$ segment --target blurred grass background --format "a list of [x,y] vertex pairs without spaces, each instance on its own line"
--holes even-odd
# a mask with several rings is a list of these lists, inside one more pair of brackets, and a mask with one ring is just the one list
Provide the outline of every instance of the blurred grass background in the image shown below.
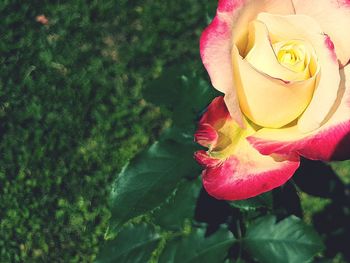
[[[202,68],[199,56],[198,41],[201,32],[215,12],[216,1],[198,0],[163,1],[142,0],[128,1],[124,0],[112,1],[17,1],[5,0],[0,2],[1,25],[0,30],[0,154],[0,262],[92,262],[105,233],[110,214],[106,202],[112,179],[131,157],[153,140],[162,124],[163,116],[159,109],[153,107],[142,99],[142,87],[150,81],[160,75],[163,67],[187,62],[195,68]],[[319,201],[305,197],[302,205],[309,210]],[[36,17],[43,14],[48,18],[47,26],[36,21]],[[339,169],[350,166],[341,164]]]
[[[207,10],[214,14],[216,2],[203,0],[160,1],[144,0],[128,1],[124,0],[112,1],[17,1],[5,0],[0,2],[1,23],[0,28],[0,137],[0,262],[92,262],[106,230],[109,212],[106,202],[111,180],[128,160],[151,140],[162,123],[161,113],[143,100],[141,94],[143,85],[160,74],[164,66],[177,63],[192,63],[194,67],[201,67],[198,48],[198,38],[207,21]],[[48,20],[47,26],[36,21],[36,16],[44,14]]]

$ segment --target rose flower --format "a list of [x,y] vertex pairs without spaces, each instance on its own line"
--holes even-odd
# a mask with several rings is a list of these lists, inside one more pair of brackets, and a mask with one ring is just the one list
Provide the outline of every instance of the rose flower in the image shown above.
[[202,174],[203,184],[208,193],[218,199],[235,200],[249,198],[270,190],[283,184],[291,177],[299,166],[300,156],[315,160],[329,160],[349,158],[350,151],[350,65],[347,65],[350,58],[350,34],[346,33],[350,26],[350,1],[340,0],[220,0],[215,18],[202,34],[200,41],[200,52],[203,63],[209,74],[213,86],[225,95],[214,99],[200,120],[195,137],[196,142],[209,149],[197,151],[194,158],[205,168]]

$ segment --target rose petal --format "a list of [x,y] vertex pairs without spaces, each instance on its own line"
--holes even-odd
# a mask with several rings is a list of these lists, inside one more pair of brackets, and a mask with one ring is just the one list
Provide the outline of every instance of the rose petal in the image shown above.
[[247,62],[240,57],[236,48],[234,47],[232,52],[233,56],[234,74],[235,83],[240,102],[240,106],[242,110],[249,119],[260,126],[265,127],[279,128],[295,120],[305,109],[311,100],[314,89],[316,79],[316,75],[304,81],[289,82],[285,82],[258,71]]
[[212,102],[210,104],[201,118],[199,122],[199,124],[209,124],[217,130],[221,127],[226,120],[226,119],[230,118],[230,116],[227,110],[227,108],[224,102],[223,97],[219,96],[219,97],[214,98]]
[[337,93],[340,79],[339,72],[339,67],[337,61],[333,59],[335,53],[327,48],[327,37],[317,23],[312,18],[302,15],[287,16],[273,15],[265,13],[260,13],[257,19],[265,24],[270,32],[270,36],[277,42],[278,41],[292,39],[301,39],[309,41],[315,50],[319,63],[321,71],[317,86],[312,99],[308,107],[298,121],[298,127],[302,132],[307,133],[320,127],[330,111],[337,98]]
[[341,0],[337,1],[333,0],[325,0],[321,1],[317,0],[293,0],[296,14],[304,14],[310,16],[316,20],[320,25],[325,33],[329,35],[333,41],[335,46],[335,50],[338,58],[343,65],[347,64],[350,58],[350,34],[347,33],[349,28],[350,22],[350,2],[346,0]]
[[231,51],[233,42],[239,42],[237,45],[245,44],[244,36],[246,35],[248,23],[255,18],[258,13],[264,11],[282,14],[292,14],[294,10],[291,0],[264,0],[260,1],[240,0],[220,0],[215,18],[211,23],[203,32],[200,41],[200,50],[202,61],[210,76],[213,86],[218,90],[226,94],[225,99],[230,113],[233,119],[243,127],[242,115],[239,106],[235,89],[233,82],[231,58]]
[[260,130],[255,134],[246,139],[261,153],[268,155],[273,153],[284,154],[290,154],[292,151],[310,159],[323,160],[345,159],[350,157],[350,149],[349,145],[350,135],[350,67],[348,66],[341,70],[341,84],[338,93],[338,98],[325,124],[318,129],[307,134],[301,133],[296,126],[280,129],[270,129],[264,128]]
[[220,1],[216,16],[208,27],[202,33],[200,41],[200,52],[203,63],[209,74],[213,86],[218,90],[226,94],[227,98],[227,104],[233,119],[242,126],[242,116],[233,84],[231,59],[233,12],[242,6],[242,1]]
[[237,200],[249,198],[271,190],[285,183],[292,176],[299,165],[299,158],[296,156],[290,156],[282,158],[281,156],[272,157],[270,156],[264,156],[260,154],[246,142],[242,141],[238,148],[241,149],[220,165],[209,167],[203,171],[202,176],[204,187],[209,194],[218,199],[233,200]]

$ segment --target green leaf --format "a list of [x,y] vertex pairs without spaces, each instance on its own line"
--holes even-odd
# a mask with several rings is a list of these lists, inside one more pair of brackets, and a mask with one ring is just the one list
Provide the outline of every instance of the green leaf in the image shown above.
[[323,245],[320,237],[313,228],[307,225],[301,220],[295,216],[291,216],[283,220],[276,224],[276,216],[265,216],[252,223],[247,230],[246,236],[243,240],[243,245],[247,251],[260,262],[265,263],[283,262],[294,263],[307,262],[317,253],[323,249]]
[[159,78],[153,81],[148,85],[144,89],[143,93],[143,97],[148,101],[154,104],[164,106],[171,109],[180,103],[182,96],[181,92],[183,89],[183,83],[181,77],[183,75],[184,69],[181,67],[172,67],[164,70]]
[[159,209],[155,211],[154,216],[154,223],[160,226],[164,229],[169,230],[179,230],[183,228],[184,222],[185,219],[190,218],[192,219],[194,215],[196,204],[197,199],[201,188],[201,180],[189,181],[186,180],[178,186],[178,188],[173,196],[163,205]]
[[149,149],[144,151],[135,157],[121,172],[114,183],[110,201],[112,215],[111,219],[112,227],[118,227],[130,219],[143,214],[161,205],[174,190],[181,179],[187,176],[191,176],[199,174],[199,168],[193,158],[193,148],[186,144],[181,144],[174,141],[166,140],[154,143]]
[[197,228],[187,236],[184,236],[176,238],[168,242],[165,247],[163,252],[160,257],[159,263],[173,263],[177,262],[186,263],[223,263],[228,254],[228,250],[235,240],[232,234],[226,229],[220,229],[212,235],[208,237],[205,237],[205,229]]
[[173,111],[173,120],[176,125],[185,127],[188,126],[193,127],[193,125],[203,109],[211,102],[214,97],[219,95],[211,85],[206,81],[193,74],[192,76],[184,75],[182,77],[183,86],[182,88],[181,101],[176,106]]
[[193,122],[193,125],[192,129],[188,127],[186,128],[173,125],[164,131],[159,139],[162,140],[173,140],[182,144],[188,144],[192,145],[194,150],[199,146],[194,141],[195,126]]
[[244,210],[255,210],[261,208],[263,208],[272,209],[273,201],[272,192],[268,192],[263,194],[262,194],[255,197],[243,200],[229,202],[230,205],[236,208],[238,208]]
[[157,246],[160,239],[159,235],[155,233],[154,229],[149,225],[144,224],[140,224],[135,226],[131,225],[124,228],[119,232],[117,236],[114,240],[106,241],[97,258],[96,263],[113,263],[117,262],[130,263],[142,263],[147,262],[150,258],[152,253]]
[[164,106],[169,109],[172,114],[172,119],[177,126],[186,127],[193,130],[193,125],[198,115],[211,101],[214,97],[219,95],[210,84],[191,69],[181,66],[177,66],[175,67],[171,67],[164,71],[160,78],[152,82],[153,83],[144,89],[144,95],[145,99],[157,105]]

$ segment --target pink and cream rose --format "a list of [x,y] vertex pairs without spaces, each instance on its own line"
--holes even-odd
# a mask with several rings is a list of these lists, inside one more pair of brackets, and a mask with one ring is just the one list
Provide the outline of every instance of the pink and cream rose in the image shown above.
[[350,1],[340,0],[219,0],[216,16],[203,33],[200,40],[200,50],[202,61],[210,76],[213,86],[225,95],[213,100],[199,122],[195,138],[198,143],[209,149],[195,152],[195,158],[204,168],[202,175],[204,187],[211,195],[219,199],[236,200],[252,197],[284,184],[294,173],[299,166],[300,156],[316,160],[344,159],[350,157],[350,64],[350,34],[347,33],[350,26]]

